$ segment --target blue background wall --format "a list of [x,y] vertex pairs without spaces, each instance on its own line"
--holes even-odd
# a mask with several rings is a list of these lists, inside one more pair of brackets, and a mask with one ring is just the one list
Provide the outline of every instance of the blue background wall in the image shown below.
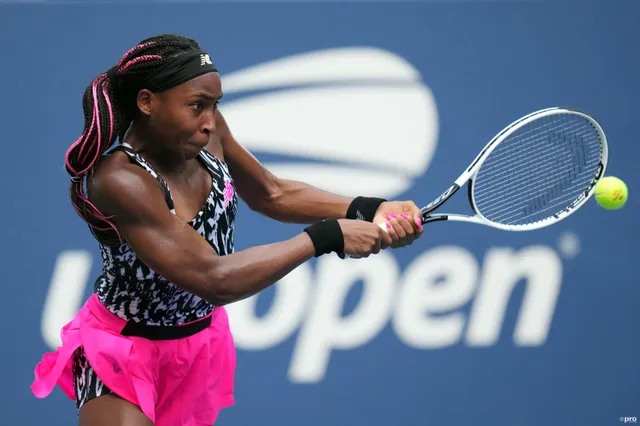
[[[352,264],[328,258],[301,267],[289,281],[231,310],[238,340],[237,405],[223,412],[218,423],[230,425],[481,425],[615,425],[624,417],[640,416],[638,355],[638,247],[636,159],[640,157],[637,135],[639,80],[640,3],[636,1],[592,2],[439,2],[98,3],[0,4],[0,68],[3,153],[0,261],[5,272],[0,318],[3,325],[2,386],[3,425],[67,425],[75,423],[74,405],[58,390],[46,400],[36,400],[29,391],[35,364],[53,342],[58,321],[89,295],[100,266],[97,247],[69,203],[62,155],[82,131],[81,95],[87,84],[142,38],[168,31],[196,38],[209,52],[225,79],[266,62],[334,48],[375,48],[384,64],[401,63],[416,71],[414,91],[433,95],[416,98],[424,113],[386,123],[364,117],[365,106],[376,102],[376,81],[358,82],[357,73],[368,69],[357,61],[346,67],[356,74],[342,86],[371,88],[358,101],[364,110],[349,109],[346,122],[321,114],[300,123],[288,120],[286,107],[276,114],[281,120],[264,141],[245,141],[265,163],[296,165],[301,156],[277,145],[278,126],[317,148],[314,132],[336,125],[373,152],[388,150],[400,166],[416,169],[405,176],[407,190],[388,189],[385,195],[425,203],[445,189],[491,137],[511,121],[535,109],[558,105],[575,106],[592,114],[602,123],[610,142],[609,174],[626,179],[632,197],[622,211],[604,211],[594,201],[559,225],[532,233],[508,233],[466,224],[432,224],[418,244]],[[300,226],[277,224],[249,211],[243,203],[238,219],[237,249],[284,239],[300,231]],[[263,92],[231,90],[221,106],[238,135],[257,133],[245,119],[262,115],[248,110],[247,104]],[[374,128],[424,128],[431,158],[413,132],[401,141],[370,137]],[[287,94],[312,104],[317,94],[305,83]],[[378,113],[392,114],[405,103],[392,92],[390,104],[380,101]],[[336,94],[332,101],[336,110],[350,101],[320,80],[314,87]],[[348,148],[327,142],[339,167]],[[79,255],[66,264],[72,271],[53,279],[55,267],[62,268],[66,254]],[[382,173],[375,165],[380,156],[361,166],[374,175]],[[356,188],[375,195],[377,186],[361,182]],[[49,288],[69,279],[68,294]],[[294,311],[297,299],[309,304],[304,311]],[[341,68],[336,58],[325,61],[331,70]],[[328,159],[317,155],[312,161],[330,166]],[[48,295],[51,316],[42,320]],[[425,161],[412,161],[413,152],[423,153]],[[282,87],[266,87],[275,97]]]

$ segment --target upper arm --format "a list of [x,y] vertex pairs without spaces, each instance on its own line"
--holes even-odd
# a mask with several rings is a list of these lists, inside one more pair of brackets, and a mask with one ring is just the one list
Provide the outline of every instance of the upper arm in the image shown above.
[[218,257],[214,250],[194,229],[170,212],[166,204],[164,195],[156,180],[141,168],[127,162],[114,167],[99,170],[91,181],[90,187],[91,199],[98,209],[114,223],[121,236],[131,247],[141,261],[171,282],[205,299],[211,299],[211,279]]
[[264,203],[277,197],[279,190],[279,181],[277,177],[263,166],[251,153],[237,142],[233,136],[225,119],[219,109],[216,114],[216,131],[220,136],[224,154],[225,160],[229,165],[238,193],[251,209],[261,211]]

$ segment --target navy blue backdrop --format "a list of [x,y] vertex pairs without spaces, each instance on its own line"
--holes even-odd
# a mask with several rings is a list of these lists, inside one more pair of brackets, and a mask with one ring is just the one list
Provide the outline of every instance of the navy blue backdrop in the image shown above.
[[[36,362],[56,345],[60,326],[89,295],[101,264],[96,245],[69,203],[62,156],[82,131],[81,92],[93,77],[108,69],[138,40],[166,31],[197,38],[222,72],[225,98],[220,106],[238,139],[275,172],[354,195],[362,193],[427,202],[449,184],[493,135],[513,120],[536,109],[559,105],[575,106],[592,114],[602,123],[611,143],[608,175],[620,176],[629,186],[631,198],[621,211],[605,211],[593,201],[561,224],[531,233],[508,233],[468,224],[432,224],[417,244],[357,262],[327,258],[305,264],[271,290],[229,309],[238,345],[236,406],[222,412],[221,425],[503,425],[540,426],[625,424],[640,416],[638,318],[638,238],[635,159],[640,156],[637,135],[639,84],[640,3],[633,1],[598,2],[316,2],[79,4],[74,3],[0,4],[1,98],[3,152],[0,262],[5,272],[0,317],[3,328],[2,378],[3,425],[74,425],[75,407],[58,388],[50,398],[38,401],[29,391]],[[249,211],[243,203],[238,216],[237,249],[284,239],[300,231],[301,226],[278,224]]]

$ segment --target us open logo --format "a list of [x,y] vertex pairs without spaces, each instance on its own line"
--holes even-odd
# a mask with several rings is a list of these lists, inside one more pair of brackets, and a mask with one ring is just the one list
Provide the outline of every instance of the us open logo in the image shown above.
[[423,175],[434,156],[438,134],[438,116],[434,95],[422,80],[420,72],[403,58],[391,52],[376,48],[363,47],[320,50],[282,58],[237,71],[221,77],[225,95],[232,95],[232,100],[225,102],[221,110],[238,140],[254,153],[289,157],[285,159],[265,162],[266,167],[282,178],[299,180],[339,194],[367,194],[384,197],[393,197],[411,188],[415,179]]

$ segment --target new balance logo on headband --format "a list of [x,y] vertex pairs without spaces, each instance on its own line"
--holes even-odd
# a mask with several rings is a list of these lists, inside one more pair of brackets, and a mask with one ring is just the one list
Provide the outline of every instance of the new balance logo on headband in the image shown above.
[[212,65],[212,62],[209,55],[207,54],[202,54],[200,55],[201,59],[201,66],[204,66],[205,64]]

